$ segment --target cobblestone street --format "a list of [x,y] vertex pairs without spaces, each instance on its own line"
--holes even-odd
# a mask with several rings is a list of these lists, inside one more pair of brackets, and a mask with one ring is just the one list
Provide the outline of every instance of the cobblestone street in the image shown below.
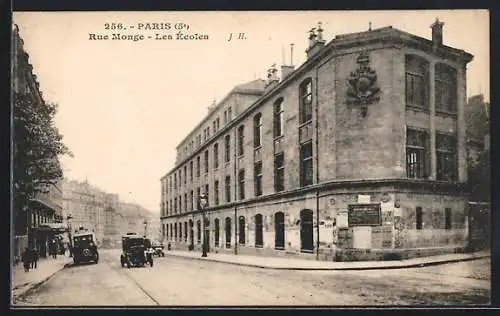
[[485,259],[420,268],[354,271],[293,271],[264,269],[173,257],[155,258],[154,267],[136,268],[121,268],[119,260],[120,250],[102,250],[99,264],[71,266],[60,271],[55,276],[26,296],[17,298],[15,305],[71,306],[106,305],[158,305],[162,306],[231,305],[279,305],[286,306],[297,305],[320,306],[403,305],[417,304],[430,305],[451,305],[490,304],[490,259]]

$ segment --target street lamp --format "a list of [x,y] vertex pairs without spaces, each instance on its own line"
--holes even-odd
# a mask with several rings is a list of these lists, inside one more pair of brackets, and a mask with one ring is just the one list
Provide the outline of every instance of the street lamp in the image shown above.
[[67,219],[68,232],[69,242],[69,257],[72,257],[73,246],[72,245],[72,237],[71,232],[72,228],[70,222],[71,218],[72,220],[72,215],[70,214],[68,214]]
[[199,196],[199,204],[202,211],[203,223],[203,236],[202,253],[202,257],[207,257],[207,234],[208,226],[206,222],[207,221],[206,216],[205,209],[208,203],[208,198],[206,194],[203,194]]

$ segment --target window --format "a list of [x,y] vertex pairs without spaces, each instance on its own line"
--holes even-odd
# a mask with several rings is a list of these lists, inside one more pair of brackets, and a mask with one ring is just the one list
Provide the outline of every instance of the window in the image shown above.
[[200,156],[197,156],[196,164],[197,164],[196,176],[199,177],[200,177],[200,167],[201,169],[200,162]]
[[204,165],[205,173],[208,173],[209,167],[209,153],[207,149],[204,153]]
[[225,220],[225,240],[226,248],[231,248],[231,232],[232,228],[231,219],[230,217],[226,217]]
[[422,213],[422,207],[416,207],[416,228],[417,230],[421,230],[422,228],[422,223],[423,225],[422,218],[423,214]]
[[304,252],[312,252],[314,247],[313,242],[313,210],[302,210],[300,213],[300,229],[301,251]]
[[194,210],[194,193],[192,189],[190,192],[190,209],[193,210]]
[[261,161],[254,163],[254,183],[255,195],[258,196],[262,195],[262,161]]
[[182,196],[183,195],[179,196],[179,213],[183,212],[182,211]]
[[232,109],[230,106],[227,111],[228,111],[227,114],[228,112],[227,116],[228,114],[228,121],[231,121],[232,119]]
[[177,189],[177,174],[174,174],[174,189]]
[[205,184],[205,190],[204,192],[207,198],[208,201],[209,193],[209,185],[207,184]]
[[428,176],[428,162],[429,149],[428,151],[429,143],[429,138],[427,132],[407,129],[406,154],[406,161],[407,177],[409,178],[422,179]]
[[179,172],[179,187],[182,187],[182,169],[180,169]]
[[244,216],[240,216],[238,220],[238,226],[239,244],[245,245],[245,229],[246,227],[245,218]]
[[436,157],[437,161],[436,166],[437,172],[436,176],[437,180],[444,181],[455,181],[457,174],[456,149],[456,145],[457,146],[455,137],[448,135],[440,134],[436,134]]
[[220,181],[216,180],[214,182],[214,205],[218,205],[219,203],[219,182]]
[[299,124],[303,124],[308,122],[312,120],[312,80],[309,78],[302,83],[299,88],[299,111],[300,113]]
[[456,81],[457,74],[455,69],[444,64],[436,64],[435,79],[435,89],[436,111],[442,111],[451,113],[455,113],[457,108],[456,106],[457,100],[457,79]]
[[218,118],[217,116],[216,123],[216,129],[219,130],[220,124],[219,116]]
[[185,193],[184,196],[184,209],[186,213],[188,210],[188,204],[187,193]]
[[174,214],[177,214],[177,198],[174,198]]
[[187,165],[185,165],[184,168],[184,183],[186,186],[187,182]]
[[220,225],[219,220],[217,217],[214,221],[214,241],[215,247],[219,247],[219,243]]
[[239,191],[239,198],[240,200],[245,199],[245,171],[244,169],[240,169],[238,173]]
[[188,223],[186,222],[184,222],[184,241],[187,242],[188,232]]
[[255,246],[260,248],[263,247],[263,216],[260,214],[256,214],[255,217]]
[[227,124],[228,119],[227,118],[227,111],[224,111],[224,124]]
[[210,137],[210,126],[208,126],[207,129],[207,139],[211,138]]
[[197,222],[197,243],[200,244],[201,242],[201,222],[199,219]]
[[230,135],[226,135],[225,138],[225,162],[229,162],[230,160]]
[[428,108],[429,104],[428,98],[429,84],[428,74],[429,64],[425,59],[417,56],[407,55],[405,62],[406,98],[406,105],[415,107]]
[[[198,201],[199,198],[201,194],[201,191],[199,187],[198,186],[197,191],[196,201]],[[197,204],[196,208],[199,209],[199,205]]]
[[237,135],[238,133],[238,155],[240,155],[240,156],[244,154],[244,125],[240,125],[238,128]]
[[219,165],[218,150],[218,143],[215,143],[214,146],[214,169],[217,169]]
[[190,161],[190,179],[192,183],[193,180],[193,161]]
[[276,192],[279,192],[284,190],[284,153],[282,152],[277,154],[274,157],[274,187]]
[[216,125],[216,121],[214,120],[212,124],[212,128],[214,132],[214,134],[217,130]]
[[451,208],[445,208],[445,229],[449,230],[450,228],[451,230]]
[[261,113],[259,113],[254,116],[254,121],[253,119],[254,125],[254,148],[256,148],[262,146],[262,138],[263,134],[262,132],[263,126],[262,121],[262,117]]
[[284,114],[282,106],[283,100],[283,98],[279,98],[274,104],[273,119],[273,134],[274,138],[278,137],[283,135],[284,119]]
[[227,203],[231,202],[231,181],[230,176],[226,176],[225,179],[225,191],[226,201]]
[[312,147],[312,141],[308,141],[310,142],[305,143],[300,146],[300,182],[301,186],[311,185],[313,182],[313,170]]

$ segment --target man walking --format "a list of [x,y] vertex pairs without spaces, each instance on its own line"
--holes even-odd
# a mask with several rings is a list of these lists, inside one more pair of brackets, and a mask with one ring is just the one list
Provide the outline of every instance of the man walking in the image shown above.
[[22,260],[25,272],[29,272],[30,267],[32,259],[31,256],[31,250],[27,247],[26,247],[22,255]]
[[32,257],[31,268],[33,269],[37,269],[37,263],[39,258],[39,254],[37,249],[35,246],[32,250]]

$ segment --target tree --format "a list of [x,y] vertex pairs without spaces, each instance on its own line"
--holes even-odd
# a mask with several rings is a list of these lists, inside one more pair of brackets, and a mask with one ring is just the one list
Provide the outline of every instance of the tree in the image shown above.
[[491,175],[490,154],[490,150],[485,150],[479,154],[475,161],[469,161],[468,178],[468,187],[471,201],[479,201],[490,202],[491,196]]
[[62,136],[54,123],[54,117],[57,111],[57,105],[38,102],[32,95],[16,93],[12,96],[14,102],[13,111],[13,186],[14,210],[18,213],[26,209],[28,202],[39,193],[49,192],[50,185],[54,185],[64,175],[59,160],[59,156],[64,155],[72,156],[71,152],[62,141]]

